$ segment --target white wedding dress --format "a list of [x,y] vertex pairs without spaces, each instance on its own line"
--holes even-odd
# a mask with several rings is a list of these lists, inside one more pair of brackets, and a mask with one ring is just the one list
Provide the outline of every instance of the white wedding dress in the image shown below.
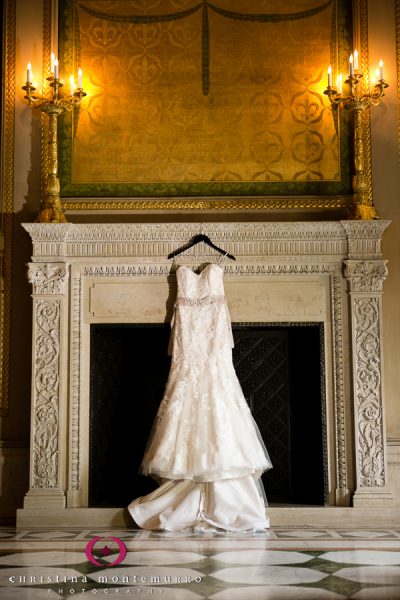
[[182,264],[177,270],[177,296],[172,324],[170,350],[172,361],[166,389],[157,414],[140,469],[141,474],[151,475],[161,486],[153,492],[133,501],[127,508],[137,524],[143,529],[176,531],[191,528],[200,529],[217,528],[233,531],[259,530],[270,527],[266,514],[266,499],[260,475],[272,466],[257,426],[250,412],[232,363],[233,338],[229,313],[224,294],[223,270],[218,264],[210,263],[198,275]]

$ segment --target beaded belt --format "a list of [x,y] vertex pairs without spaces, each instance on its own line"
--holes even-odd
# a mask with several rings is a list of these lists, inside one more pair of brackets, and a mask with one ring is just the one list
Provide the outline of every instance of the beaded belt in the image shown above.
[[187,298],[183,297],[179,297],[176,299],[175,306],[177,305],[196,306],[200,306],[212,304],[223,304],[227,301],[224,295],[216,295],[214,296],[207,296],[197,299]]

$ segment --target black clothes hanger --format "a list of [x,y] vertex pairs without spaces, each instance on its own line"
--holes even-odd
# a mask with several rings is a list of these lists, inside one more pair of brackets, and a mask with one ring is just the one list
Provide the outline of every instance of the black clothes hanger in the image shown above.
[[175,250],[168,255],[168,260],[176,256],[185,251],[191,247],[199,243],[203,242],[209,246],[216,250],[222,254],[225,254],[229,259],[236,260],[234,256],[228,253],[214,244],[207,235],[199,234],[194,236],[190,242],[184,246]]

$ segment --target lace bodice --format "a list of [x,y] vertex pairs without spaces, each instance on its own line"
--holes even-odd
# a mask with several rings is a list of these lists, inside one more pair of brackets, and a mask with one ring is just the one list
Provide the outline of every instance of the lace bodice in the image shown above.
[[177,283],[178,285],[177,298],[185,298],[198,300],[207,297],[224,296],[223,275],[223,269],[218,265],[214,263],[210,263],[198,274],[194,273],[190,268],[184,265],[180,265],[177,270]]
[[171,324],[172,328],[169,352],[173,357],[174,362],[182,362],[199,365],[211,360],[212,356],[219,355],[231,360],[231,350],[233,346],[233,340],[230,317],[224,293],[223,276],[223,269],[215,263],[210,263],[198,274],[194,273],[190,268],[182,265],[177,268],[177,295],[174,316]]

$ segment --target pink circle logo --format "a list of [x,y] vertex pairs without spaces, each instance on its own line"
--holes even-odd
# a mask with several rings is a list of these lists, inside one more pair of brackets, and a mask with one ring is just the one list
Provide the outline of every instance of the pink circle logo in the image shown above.
[[[110,567],[116,565],[120,563],[125,559],[127,552],[126,546],[122,540],[116,537],[111,536],[109,537],[104,537],[100,536],[92,539],[86,546],[85,552],[88,559],[94,565],[103,567],[105,566]],[[115,548],[113,544],[116,544],[119,551],[119,553],[115,560],[111,563],[106,563],[106,564],[99,562],[93,554],[95,545],[101,540],[111,540],[111,548],[107,544],[100,550],[101,554],[105,557],[111,554]]]

